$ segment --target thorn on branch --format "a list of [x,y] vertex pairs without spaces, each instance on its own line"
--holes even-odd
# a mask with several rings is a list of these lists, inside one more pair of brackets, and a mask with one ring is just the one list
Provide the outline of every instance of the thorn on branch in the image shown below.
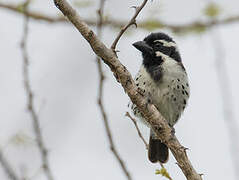
[[141,6],[132,6],[129,8],[134,8],[136,12],[139,11],[140,7]]
[[189,150],[189,148],[182,146],[181,145],[181,150],[182,148],[185,153],[186,153],[187,150]]
[[137,24],[135,19],[134,19],[131,24],[131,25],[135,25],[136,29],[137,28]]

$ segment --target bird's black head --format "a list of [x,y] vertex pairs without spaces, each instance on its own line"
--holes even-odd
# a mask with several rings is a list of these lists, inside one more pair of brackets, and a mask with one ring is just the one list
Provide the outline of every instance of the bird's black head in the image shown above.
[[148,36],[142,41],[139,41],[133,44],[133,46],[142,52],[143,59],[143,63],[144,65],[149,67],[151,66],[160,65],[163,61],[163,60],[162,56],[166,55],[166,56],[170,57],[174,60],[180,62],[181,62],[181,58],[179,53],[177,49],[176,43],[173,40],[173,39],[166,34],[160,32],[158,33],[152,33]]

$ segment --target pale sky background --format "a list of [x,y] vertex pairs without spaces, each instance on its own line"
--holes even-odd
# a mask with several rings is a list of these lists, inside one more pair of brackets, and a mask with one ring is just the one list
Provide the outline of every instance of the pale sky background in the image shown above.
[[[94,54],[87,43],[73,26],[69,24],[51,24],[31,20],[28,44],[28,50],[31,63],[30,68],[31,83],[34,91],[35,98],[35,104],[39,113],[44,140],[49,151],[50,166],[56,180],[96,179],[101,180],[111,179],[118,180],[126,179],[120,168],[118,163],[109,149],[109,145],[98,108],[96,103],[98,83],[97,67]],[[162,30],[173,36],[179,47],[184,64],[187,70],[191,87],[191,96],[188,107],[175,128],[177,137],[184,146],[189,148],[188,156],[198,173],[204,173],[203,180],[223,179],[235,180],[230,152],[230,143],[225,122],[223,118],[222,101],[215,66],[215,53],[210,31],[200,35],[177,36],[168,31]],[[23,87],[22,64],[22,56],[19,47],[22,36],[23,22],[23,17],[0,8],[0,139],[0,145],[5,154],[19,175],[23,173],[35,180],[46,180],[45,176],[39,171],[40,164],[39,153],[35,144],[31,120],[26,108],[26,97]],[[119,152],[134,180],[153,180],[166,179],[153,173],[160,166],[148,162],[146,149],[140,139],[132,122],[125,115],[128,98],[119,83],[116,82],[109,69],[106,65],[103,70],[106,74],[104,103],[109,119],[114,141]],[[162,19],[166,22],[179,24],[188,23],[199,19],[206,20],[202,15],[202,10],[209,1],[191,0],[160,0],[149,1],[138,19],[141,20],[145,17],[151,16]],[[239,24],[218,27],[216,31],[220,34],[225,53],[225,59],[230,80],[230,87],[233,99],[234,110],[236,119],[239,119],[239,106],[238,63]],[[130,32],[122,37],[118,45],[120,60],[134,76],[137,72],[142,61],[141,55],[131,44],[136,41],[141,40],[151,32],[133,28]],[[141,2],[134,0],[128,1],[106,0],[105,13],[116,18],[127,20],[133,15],[135,10],[128,8]],[[34,0],[31,9],[53,15],[61,14],[50,0]],[[220,18],[238,14],[239,0],[217,0],[223,10]],[[170,161],[165,165],[174,180],[185,180],[184,175],[175,163],[174,157],[170,153]],[[116,36],[118,30],[108,28],[104,28],[103,41],[109,46]],[[95,12],[99,1],[91,1],[95,3],[92,7],[78,10],[82,16],[96,18]],[[16,133],[27,137],[24,143],[16,144],[12,140]],[[8,179],[0,166],[0,180]],[[140,125],[144,135],[148,140],[148,129]],[[2,0],[2,2],[20,2],[11,0]]]

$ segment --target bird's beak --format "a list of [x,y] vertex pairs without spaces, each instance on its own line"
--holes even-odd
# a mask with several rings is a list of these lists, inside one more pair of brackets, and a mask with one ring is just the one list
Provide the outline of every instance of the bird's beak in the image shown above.
[[148,55],[153,55],[153,51],[152,46],[151,48],[148,44],[147,45],[145,41],[140,41],[133,43],[133,46],[137,49],[143,53],[150,54]]

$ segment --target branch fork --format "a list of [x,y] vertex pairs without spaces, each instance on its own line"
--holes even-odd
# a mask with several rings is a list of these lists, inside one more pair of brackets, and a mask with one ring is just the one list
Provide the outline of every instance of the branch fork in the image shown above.
[[[90,44],[92,49],[96,54],[97,56],[101,57],[105,64],[109,66],[112,72],[116,74],[121,84],[125,91],[128,95],[133,103],[136,104],[139,109],[142,113],[146,120],[150,125],[153,130],[155,131],[162,141],[164,141],[170,149],[178,163],[182,171],[188,180],[202,180],[201,176],[196,172],[187,156],[185,151],[178,151],[182,146],[177,139],[174,134],[171,133],[171,129],[168,124],[164,118],[153,104],[149,104],[147,107],[147,99],[139,95],[137,91],[137,87],[131,75],[124,65],[123,66],[112,50],[114,50],[120,38],[126,29],[123,31],[121,31],[113,43],[110,49],[105,46],[88,26],[81,18],[78,14],[70,5],[66,0],[53,0],[57,6],[62,12],[74,25],[82,35]],[[148,0],[144,0],[137,12],[132,18],[136,18],[140,11],[144,6]],[[156,131],[161,128],[161,135]]]

